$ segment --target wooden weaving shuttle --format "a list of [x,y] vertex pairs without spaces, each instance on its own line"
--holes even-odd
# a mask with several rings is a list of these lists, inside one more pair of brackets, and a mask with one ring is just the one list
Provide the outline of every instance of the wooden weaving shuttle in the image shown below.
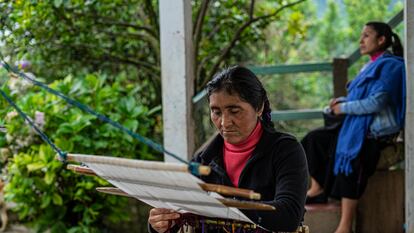
[[[228,207],[234,207],[239,209],[260,210],[261,210],[273,211],[277,209],[273,206],[266,204],[256,202],[248,201],[241,201],[232,199],[222,198],[215,198],[223,204]],[[115,195],[127,197],[132,197],[127,193],[118,188],[114,187],[99,187],[95,189],[100,192]]]
[[[236,196],[246,198],[253,200],[260,200],[261,198],[261,194],[257,193],[252,190],[232,187],[222,185],[214,184],[203,183],[199,183],[200,187],[205,191],[210,192],[214,192],[229,196]],[[96,175],[94,171],[88,167],[70,164],[66,166],[70,170],[72,170],[80,174],[94,176]]]

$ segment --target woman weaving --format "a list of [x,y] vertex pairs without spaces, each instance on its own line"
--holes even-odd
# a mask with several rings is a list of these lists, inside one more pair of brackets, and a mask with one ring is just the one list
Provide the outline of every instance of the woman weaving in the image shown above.
[[[263,203],[274,205],[277,211],[242,210],[243,213],[259,226],[269,231],[294,232],[300,225],[303,218],[308,176],[306,159],[300,143],[292,136],[275,131],[271,120],[269,103],[266,92],[259,80],[251,71],[244,67],[236,66],[222,71],[214,76],[213,80],[207,84],[207,94],[209,103],[211,120],[220,133],[203,150],[195,156],[193,160],[211,167],[212,171],[209,176],[201,177],[205,182],[250,189],[261,194]],[[155,208],[150,211],[149,218],[149,231],[163,233],[169,231],[173,232],[178,230],[175,224],[182,217],[179,213],[166,209]]]

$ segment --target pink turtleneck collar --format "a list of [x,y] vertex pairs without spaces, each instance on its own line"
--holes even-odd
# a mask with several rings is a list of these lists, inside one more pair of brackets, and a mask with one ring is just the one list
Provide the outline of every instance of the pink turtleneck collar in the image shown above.
[[375,54],[370,55],[370,61],[373,62],[374,61],[384,53],[386,51],[378,51],[374,53]]
[[224,163],[226,171],[232,182],[235,187],[238,187],[239,179],[240,175],[248,160],[251,157],[252,153],[260,139],[263,132],[262,126],[259,120],[255,128],[252,132],[246,139],[241,142],[237,144],[231,144],[224,141],[223,155],[224,159]]

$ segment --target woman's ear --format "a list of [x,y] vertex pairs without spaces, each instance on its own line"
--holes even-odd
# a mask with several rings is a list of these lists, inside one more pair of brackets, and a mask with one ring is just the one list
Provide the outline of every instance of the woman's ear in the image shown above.
[[261,118],[264,108],[264,103],[259,110],[257,112],[258,117]]
[[386,38],[385,40],[385,36],[381,36],[377,38],[379,39],[377,40],[379,45],[381,46],[385,44]]

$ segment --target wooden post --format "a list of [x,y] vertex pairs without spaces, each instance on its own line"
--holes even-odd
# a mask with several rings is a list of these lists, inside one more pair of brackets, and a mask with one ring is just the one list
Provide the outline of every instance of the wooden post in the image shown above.
[[405,47],[404,45],[405,55],[407,93],[406,104],[405,135],[405,161],[406,165],[405,170],[405,192],[406,206],[405,211],[406,233],[414,233],[414,105],[414,34],[414,1],[410,0],[406,0],[404,9],[405,27]]
[[347,92],[346,91],[347,78],[348,74],[349,59],[345,58],[334,58],[333,61],[333,79],[334,97],[336,98],[342,96],[346,96]]
[[[162,85],[162,99],[164,138],[164,148],[171,152],[186,160],[190,158],[194,151],[194,130],[192,114],[192,96],[194,93],[194,76],[192,34],[192,24],[191,1],[185,0],[159,0],[160,21],[161,63]],[[176,162],[176,160],[167,155],[163,155],[166,162]]]

